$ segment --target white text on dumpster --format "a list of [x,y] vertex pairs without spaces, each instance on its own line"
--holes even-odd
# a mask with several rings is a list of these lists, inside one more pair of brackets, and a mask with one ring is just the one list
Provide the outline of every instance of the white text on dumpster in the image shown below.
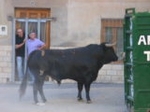
[[[145,35],[141,35],[139,38],[138,43],[138,45],[150,45],[150,35],[146,36]],[[144,53],[147,57],[147,59],[145,60],[150,61],[150,51],[144,51]]]

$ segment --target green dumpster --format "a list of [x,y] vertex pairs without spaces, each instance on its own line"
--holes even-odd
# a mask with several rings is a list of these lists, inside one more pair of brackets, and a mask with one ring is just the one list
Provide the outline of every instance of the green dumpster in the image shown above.
[[150,112],[150,13],[148,12],[135,12],[135,9],[133,8],[129,9],[126,9],[126,11],[124,19],[124,50],[125,54],[124,65],[124,76],[125,94],[125,101],[129,111],[134,112]]

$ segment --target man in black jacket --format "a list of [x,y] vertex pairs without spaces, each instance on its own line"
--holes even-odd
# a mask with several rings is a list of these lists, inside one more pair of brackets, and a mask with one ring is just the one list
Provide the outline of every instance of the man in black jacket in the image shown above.
[[23,66],[24,62],[25,50],[25,36],[23,31],[20,27],[18,30],[17,28],[16,42],[15,46],[16,52],[16,59],[17,69],[18,77],[20,81],[23,79],[23,70],[24,72]]

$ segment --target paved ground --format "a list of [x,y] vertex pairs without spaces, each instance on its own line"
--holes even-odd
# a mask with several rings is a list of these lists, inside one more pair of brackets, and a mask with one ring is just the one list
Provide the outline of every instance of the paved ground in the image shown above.
[[[38,106],[33,103],[32,90],[32,86],[28,85],[26,94],[25,95],[22,100],[23,101],[19,101],[18,94],[18,92],[19,84],[0,84],[0,111],[3,112],[126,112],[124,101],[124,93],[123,84],[92,84],[91,89],[90,95],[92,100],[92,104],[87,104],[85,100],[82,102],[78,102],[76,98],[77,94],[77,91],[76,84],[72,83],[73,84],[61,84],[59,87],[58,85],[54,83],[49,83],[51,84],[46,84],[44,85],[44,89],[45,95],[48,101],[45,106]],[[85,94],[83,91],[83,98],[85,99]]]

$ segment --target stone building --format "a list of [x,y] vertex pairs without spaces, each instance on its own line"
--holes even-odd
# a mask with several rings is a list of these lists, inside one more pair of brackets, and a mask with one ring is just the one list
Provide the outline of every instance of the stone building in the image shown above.
[[[4,83],[8,81],[14,82],[16,81],[15,62],[15,34],[16,28],[21,27],[26,31],[26,37],[30,30],[36,31],[41,39],[46,42],[47,48],[67,48],[85,46],[89,44],[98,44],[104,41],[117,41],[117,45],[115,47],[116,52],[121,52],[123,48],[123,20],[125,13],[125,8],[135,8],[137,12],[150,11],[150,0],[0,0],[0,29],[3,29],[3,31],[0,30],[0,82]],[[99,73],[98,77],[97,82],[115,82],[123,83],[123,65],[122,61],[117,61],[119,62],[109,64],[104,66]]]

